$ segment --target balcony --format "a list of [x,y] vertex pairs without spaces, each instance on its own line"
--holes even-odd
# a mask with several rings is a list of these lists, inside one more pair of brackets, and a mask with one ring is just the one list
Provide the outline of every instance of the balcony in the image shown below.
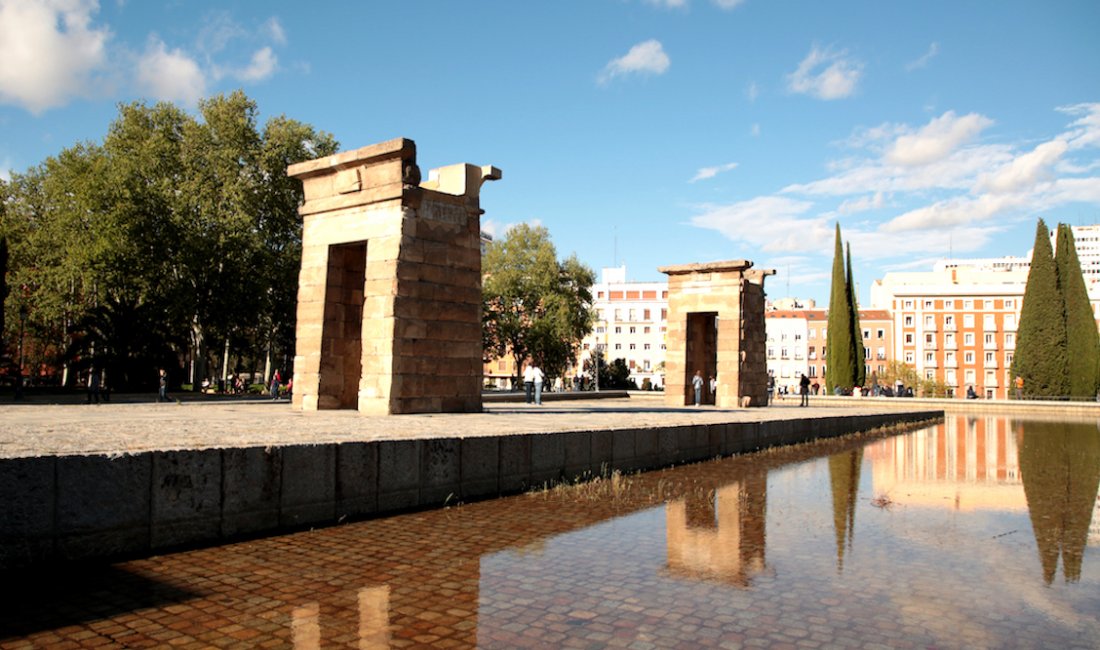
[[924,340],[923,350],[934,350],[938,349],[939,345],[937,340],[933,338],[932,340]]
[[991,341],[985,341],[983,344],[983,349],[989,351],[995,351],[999,349],[999,345],[995,338]]
[[983,331],[989,333],[994,333],[998,331],[996,323],[992,323],[984,322],[983,325]]
[[958,364],[957,359],[947,359],[944,363],[944,368],[954,369],[958,369]]
[[934,368],[938,367],[938,361],[934,358],[930,360],[928,359],[925,360],[924,364],[923,364],[925,368]]
[[924,326],[924,331],[929,332],[934,332],[938,331],[939,327],[934,321],[930,322],[925,321]]
[[957,350],[958,348],[957,341],[953,340],[945,341],[944,346],[943,345],[944,350]]
[[953,332],[957,331],[956,325],[953,321],[949,323],[944,323],[943,330],[947,332]]
[[988,360],[988,359],[984,361],[983,367],[987,369],[992,368],[998,368],[1001,366],[995,356],[992,360]]

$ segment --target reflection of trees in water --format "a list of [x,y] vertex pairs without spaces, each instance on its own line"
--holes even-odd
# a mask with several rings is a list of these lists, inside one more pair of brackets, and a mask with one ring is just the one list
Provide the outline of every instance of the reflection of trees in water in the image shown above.
[[1030,421],[1017,424],[1019,464],[1031,521],[1038,548],[1044,579],[1049,585],[1055,577],[1059,555],[1062,560],[1064,580],[1075,583],[1080,577],[1082,560],[1094,503],[1100,483],[1100,434],[1095,425],[1086,423],[1063,423]]
[[855,505],[860,479],[863,447],[831,456],[828,461],[833,504],[834,525],[837,547],[837,561],[838,571],[843,569],[845,550],[851,548],[854,532]]

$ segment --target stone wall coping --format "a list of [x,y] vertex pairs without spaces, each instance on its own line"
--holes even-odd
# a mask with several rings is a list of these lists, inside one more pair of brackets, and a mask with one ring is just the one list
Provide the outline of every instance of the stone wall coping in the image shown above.
[[287,172],[290,177],[301,178],[323,174],[331,171],[365,162],[395,158],[402,158],[415,157],[416,151],[415,141],[402,137],[371,145],[321,158],[294,164],[288,167]]
[[658,267],[657,271],[670,275],[674,275],[701,272],[745,271],[753,266],[753,262],[745,259],[737,260],[720,261],[701,263],[695,263]]

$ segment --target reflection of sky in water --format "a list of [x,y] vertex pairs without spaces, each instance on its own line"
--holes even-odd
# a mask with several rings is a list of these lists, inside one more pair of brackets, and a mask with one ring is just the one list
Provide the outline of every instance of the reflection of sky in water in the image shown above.
[[[1066,581],[1063,559],[1047,585],[1027,498],[1038,505],[1039,523],[1072,519],[1071,509],[1093,509],[1097,482],[1076,469],[1073,482],[1091,486],[1092,498],[1067,504],[1046,475],[1064,476],[1066,462],[1045,428],[1035,428],[1029,441],[1045,445],[1020,452],[1025,476],[1016,473],[1015,443],[1028,437],[1003,420],[985,420],[986,431],[950,420],[940,427],[870,444],[866,448],[770,470],[764,480],[754,482],[738,469],[712,498],[700,497],[642,511],[542,541],[537,548],[509,550],[481,557],[478,640],[485,647],[507,647],[510,633],[545,626],[556,642],[608,643],[614,638],[662,645],[677,640],[706,646],[755,638],[783,644],[809,638],[825,645],[870,640],[893,646],[905,643],[946,647],[1100,647],[1100,566],[1095,545],[1084,549],[1079,580]],[[1046,553],[1072,553],[1074,531],[1043,530]],[[930,467],[919,471],[893,466],[911,462],[916,448]]]

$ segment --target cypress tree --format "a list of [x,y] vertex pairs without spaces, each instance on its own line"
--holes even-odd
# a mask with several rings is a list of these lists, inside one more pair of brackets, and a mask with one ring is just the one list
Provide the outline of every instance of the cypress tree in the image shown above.
[[850,307],[855,354],[854,355],[855,366],[854,385],[864,386],[866,382],[866,355],[859,313],[857,292],[855,286],[851,260],[850,243],[847,244],[847,276],[846,280],[848,291],[848,298]]
[[1100,340],[1082,274],[1071,227],[1060,223],[1057,232],[1057,243],[1055,263],[1064,304],[1067,343],[1066,356],[1070,397],[1091,398],[1096,395],[1098,374],[1100,374]]
[[1067,362],[1066,358],[1067,338],[1064,305],[1050,243],[1048,230],[1041,218],[1038,223],[1031,265],[1025,290],[1018,329],[1016,350],[1012,366],[1012,377],[1021,376],[1024,381],[1024,393],[1029,396],[1046,397],[1060,397],[1069,394],[1069,382],[1066,374]]
[[848,388],[852,387],[856,375],[855,370],[854,347],[851,312],[848,298],[849,294],[844,267],[844,250],[842,246],[839,222],[836,227],[834,254],[826,346],[826,389],[830,394],[837,386]]

